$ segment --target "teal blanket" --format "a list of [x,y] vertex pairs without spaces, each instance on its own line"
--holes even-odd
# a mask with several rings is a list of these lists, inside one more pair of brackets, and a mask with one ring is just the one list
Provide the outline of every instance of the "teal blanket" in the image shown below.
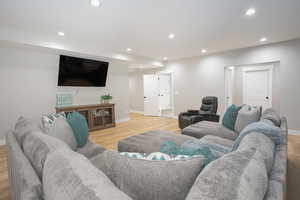
[[205,165],[206,165],[212,161],[229,152],[230,152],[230,149],[220,147],[220,146],[199,141],[191,140],[189,140],[185,142],[180,146],[178,146],[175,142],[171,141],[166,141],[161,147],[160,152],[165,153],[172,156],[181,155],[193,156],[200,155],[204,156],[205,160]]
[[258,121],[260,122],[257,122],[250,124],[242,130],[238,137],[234,142],[234,144],[232,150],[233,151],[237,150],[238,147],[243,138],[249,134],[255,132],[261,133],[273,140],[276,145],[282,144],[284,139],[284,137],[282,133],[282,130],[279,128],[262,121]]

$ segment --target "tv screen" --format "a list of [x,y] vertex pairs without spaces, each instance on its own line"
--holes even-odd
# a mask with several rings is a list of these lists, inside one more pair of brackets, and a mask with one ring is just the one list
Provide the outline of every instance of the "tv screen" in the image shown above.
[[73,57],[70,56],[60,55],[59,68],[58,86],[66,86],[89,87],[106,87],[107,72],[109,63],[100,61],[86,59]]

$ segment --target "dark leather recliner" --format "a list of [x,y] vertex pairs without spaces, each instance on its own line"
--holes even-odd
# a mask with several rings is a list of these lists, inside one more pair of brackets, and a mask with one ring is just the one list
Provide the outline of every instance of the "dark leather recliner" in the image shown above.
[[200,110],[189,110],[186,112],[181,113],[180,112],[178,122],[179,120],[179,127],[182,129],[192,124],[202,121],[210,121],[219,122],[219,115],[215,114],[217,113],[218,105],[218,97],[208,96],[202,99],[202,104],[200,108]]

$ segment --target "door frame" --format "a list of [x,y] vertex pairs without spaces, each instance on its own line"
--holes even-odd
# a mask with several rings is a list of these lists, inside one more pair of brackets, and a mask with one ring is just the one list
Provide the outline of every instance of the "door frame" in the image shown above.
[[256,65],[248,67],[244,67],[243,70],[242,76],[243,90],[243,102],[245,102],[246,95],[245,82],[245,76],[247,72],[262,71],[269,71],[269,81],[268,85],[269,91],[269,102],[272,108],[273,102],[273,75],[274,65],[272,64],[267,64],[265,65]]
[[[163,75],[167,74],[170,75],[171,81],[171,106],[172,111],[171,114],[172,116],[169,117],[173,117],[175,113],[174,107],[175,108],[174,104],[175,100],[174,100],[175,98],[174,93],[175,95],[175,91],[174,82],[175,84],[174,76],[174,72],[164,71],[160,71],[162,72],[157,72],[156,75],[165,74]],[[160,116],[162,116],[162,113],[160,109]]]
[[[229,67],[225,67],[225,108],[224,113],[230,105],[227,105],[227,97],[229,96],[228,91],[229,87],[228,82],[229,81],[228,78],[228,73],[232,74],[231,75],[231,81],[230,79],[231,85],[231,98],[233,98],[233,93],[234,89],[233,91],[234,85],[234,70],[235,66],[231,66]],[[233,99],[230,100],[233,102]]]

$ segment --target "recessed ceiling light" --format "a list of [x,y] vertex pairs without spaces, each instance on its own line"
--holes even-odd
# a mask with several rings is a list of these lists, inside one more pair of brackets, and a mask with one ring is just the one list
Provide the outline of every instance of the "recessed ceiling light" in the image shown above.
[[245,14],[248,16],[251,16],[255,14],[256,12],[257,11],[253,8],[249,8],[246,12]]
[[163,57],[163,60],[166,61],[168,60],[168,57]]
[[100,0],[90,0],[90,4],[95,7],[99,7],[101,4]]
[[58,32],[57,34],[60,36],[64,36],[66,34],[63,32]]
[[131,52],[133,50],[131,48],[127,48],[126,50],[127,52]]
[[170,39],[174,39],[175,37],[176,36],[172,33],[170,33],[168,37]]
[[267,40],[268,39],[264,37],[260,39],[260,42],[266,42]]
[[202,53],[206,53],[208,51],[206,49],[202,49],[201,52]]

